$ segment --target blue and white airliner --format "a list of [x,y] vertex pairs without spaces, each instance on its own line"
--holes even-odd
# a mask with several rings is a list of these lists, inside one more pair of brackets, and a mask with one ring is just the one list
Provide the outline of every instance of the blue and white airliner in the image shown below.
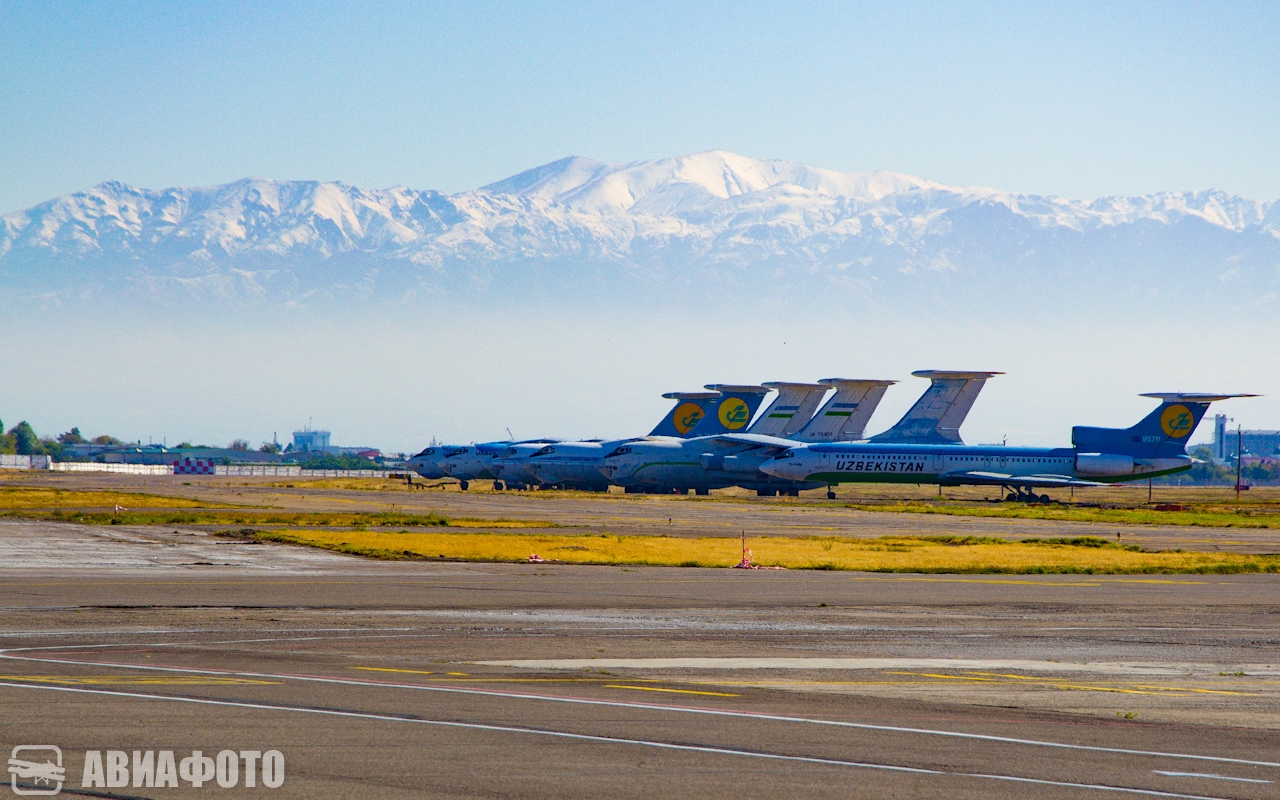
[[1133,427],[1123,429],[1077,426],[1072,429],[1072,447],[1036,448],[954,444],[830,443],[790,447],[759,466],[760,471],[783,479],[834,486],[841,483],[862,482],[997,486],[1009,492],[1006,499],[1033,502],[1049,502],[1048,496],[1034,493],[1038,488],[1099,486],[1167,475],[1191,469],[1193,461],[1186,451],[1186,444],[1211,402],[1255,395],[1236,394],[1152,393],[1141,395],[1162,401],[1159,407]]

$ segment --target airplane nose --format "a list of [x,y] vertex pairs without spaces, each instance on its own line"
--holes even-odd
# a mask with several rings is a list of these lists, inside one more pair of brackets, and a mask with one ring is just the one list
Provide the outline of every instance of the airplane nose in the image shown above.
[[770,458],[762,463],[758,468],[763,473],[776,477],[782,477],[777,470],[780,465],[778,463],[776,459]]

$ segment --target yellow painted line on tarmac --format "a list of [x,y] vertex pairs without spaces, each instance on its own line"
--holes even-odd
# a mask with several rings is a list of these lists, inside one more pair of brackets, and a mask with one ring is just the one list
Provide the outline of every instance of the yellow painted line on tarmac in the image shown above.
[[971,673],[963,675],[950,675],[931,673],[891,672],[890,674],[927,678],[943,681],[956,681],[986,683],[1007,683],[1017,681],[1028,682],[1037,687],[1073,691],[1088,691],[1147,695],[1164,694],[1168,695],[1207,694],[1238,696],[1255,696],[1256,693],[1227,690],[1204,689],[1180,686],[1165,686],[1129,683],[1118,685],[1103,685],[1078,683],[1066,681],[1052,680],[1030,676],[996,673]]
[[609,684],[605,684],[603,688],[624,689],[671,693],[727,697],[739,697],[739,694],[707,691],[676,689],[664,688],[648,686],[640,686]]
[[206,676],[101,676],[62,676],[0,675],[0,680],[63,685],[280,685],[284,681],[275,681],[241,678]]
[[851,686],[884,685],[896,686],[905,685],[911,682],[898,680],[835,681],[766,680],[753,681],[747,680],[718,680],[714,681],[682,681],[691,685],[742,686],[746,687],[831,686]]
[[[1066,690],[1091,691],[1148,695],[1155,694],[1155,692],[1114,687],[1109,687],[1080,684],[1031,678],[1024,676],[1012,676],[1034,681],[1036,686]],[[962,676],[926,673],[892,673],[890,674],[911,675],[935,679],[970,682],[1001,683],[1008,682],[998,677],[972,676],[968,675]]]
[[427,675],[438,674],[430,671],[389,668],[367,667],[356,666],[351,668],[358,670],[380,672],[397,673],[412,674]]
[[[1253,693],[1229,690],[1202,689],[1189,687],[1149,685],[1124,682],[1121,684],[1130,686],[1137,690],[1147,690],[1151,692],[1182,692],[1250,696]],[[1000,678],[1058,684],[1058,681],[1047,681],[1042,678],[1012,674],[975,672],[970,674],[995,678]]]

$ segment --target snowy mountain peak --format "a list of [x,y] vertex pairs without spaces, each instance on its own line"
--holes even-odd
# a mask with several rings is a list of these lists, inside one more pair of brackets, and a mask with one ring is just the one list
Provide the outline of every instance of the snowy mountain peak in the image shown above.
[[1210,285],[1247,292],[1248,302],[1280,304],[1280,206],[1211,190],[1084,201],[942,184],[896,172],[838,172],[789,161],[749,158],[719,149],[677,157],[615,165],[578,157],[563,158],[475,190],[451,195],[399,187],[369,191],[338,182],[244,179],[220,186],[146,190],[112,180],[0,218],[0,296],[89,296],[97,285],[258,298],[341,297],[353,291],[433,295],[507,291],[521,297],[560,285],[568,298],[589,284],[611,297],[642,290],[690,297],[729,292],[842,297],[911,302],[931,292],[946,302],[995,302],[1011,285],[1062,286],[1063,296],[1087,290],[1086,304],[1106,293],[1113,298],[1157,291],[1163,308],[1171,288]]
[[781,186],[793,186],[829,198],[848,198],[872,203],[888,195],[920,189],[945,189],[950,188],[912,176],[891,172],[842,173],[788,161],[753,159],[719,149],[684,156],[612,166],[576,156],[552,162],[483,188],[487,193],[516,195],[537,202],[554,203],[579,212],[603,214],[643,213],[662,214],[698,207]]

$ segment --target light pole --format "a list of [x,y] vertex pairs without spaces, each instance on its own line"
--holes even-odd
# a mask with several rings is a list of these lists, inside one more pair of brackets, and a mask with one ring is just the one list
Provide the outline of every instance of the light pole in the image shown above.
[[1241,486],[1242,445],[1242,432],[1241,427],[1238,423],[1237,436],[1237,457],[1236,480],[1236,498],[1238,502],[1240,498]]

